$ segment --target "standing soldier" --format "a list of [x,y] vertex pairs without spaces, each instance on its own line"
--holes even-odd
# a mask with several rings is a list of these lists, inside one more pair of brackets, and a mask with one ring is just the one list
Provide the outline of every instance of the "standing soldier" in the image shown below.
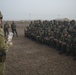
[[9,32],[9,26],[7,22],[4,24],[4,33],[5,37],[7,33],[8,36]]
[[16,28],[16,23],[15,25],[14,21],[12,21],[11,27],[13,35],[14,36],[16,32],[16,36],[18,37],[18,34]]
[[12,44],[11,41],[7,43],[5,43],[5,39],[4,34],[2,27],[2,19],[3,17],[0,11],[0,75],[4,75],[4,71],[5,67],[4,64],[5,66],[6,53],[8,49]]

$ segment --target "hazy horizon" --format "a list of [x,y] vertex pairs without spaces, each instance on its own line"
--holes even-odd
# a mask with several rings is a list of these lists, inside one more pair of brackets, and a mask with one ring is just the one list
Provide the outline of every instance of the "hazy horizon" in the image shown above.
[[75,11],[76,4],[76,0],[0,0],[0,11],[1,11],[3,15],[3,19],[6,20],[36,20],[34,19],[49,20],[58,18],[62,18],[75,19],[76,21],[76,9]]

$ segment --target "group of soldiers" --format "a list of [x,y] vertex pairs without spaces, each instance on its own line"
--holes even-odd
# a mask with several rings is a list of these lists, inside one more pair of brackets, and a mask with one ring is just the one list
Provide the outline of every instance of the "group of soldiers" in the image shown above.
[[[12,21],[11,26],[11,30],[13,34],[14,37],[16,33],[16,36],[18,36],[18,35],[16,27],[16,23],[15,25],[14,21]],[[9,33],[9,25],[7,21],[4,25],[3,30],[4,28],[4,32],[5,38]]]
[[29,26],[26,27],[25,32],[25,37],[27,37],[39,43],[45,44],[50,46],[51,47],[56,49],[59,53],[59,54],[63,54],[64,52],[65,55],[69,55],[73,56],[73,59],[76,60],[76,25],[75,20],[67,21],[53,20],[50,21],[46,20],[44,21],[38,20],[34,21],[31,21],[31,24],[30,22]]

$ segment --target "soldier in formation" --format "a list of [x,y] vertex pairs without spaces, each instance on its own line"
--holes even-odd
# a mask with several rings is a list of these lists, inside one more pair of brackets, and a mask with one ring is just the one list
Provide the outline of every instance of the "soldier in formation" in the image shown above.
[[25,36],[39,43],[42,43],[50,46],[51,47],[56,49],[59,53],[60,54],[64,53],[66,55],[72,55],[75,60],[76,60],[76,29],[75,20],[67,21],[52,20],[51,21],[45,20],[46,21],[37,20],[36,21],[32,21],[29,25],[28,27],[27,25],[25,32]]

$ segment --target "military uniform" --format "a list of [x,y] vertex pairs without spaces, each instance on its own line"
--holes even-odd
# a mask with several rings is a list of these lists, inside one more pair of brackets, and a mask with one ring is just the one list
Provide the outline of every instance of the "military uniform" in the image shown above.
[[6,37],[6,33],[8,36],[9,32],[9,29],[8,31],[9,27],[9,26],[7,22],[6,23],[5,25],[4,23],[4,33]]
[[13,20],[13,24],[12,22],[11,27],[13,35],[16,33],[16,36],[18,36],[18,34],[16,29],[16,25]]
[[73,36],[69,35],[67,37],[66,49],[67,56],[68,55],[70,55],[72,51],[71,52],[72,48],[72,37]]
[[3,75],[4,66],[4,62],[6,57],[6,53],[7,47],[5,43],[4,34],[2,29],[0,27],[0,75]]
[[55,21],[57,20],[47,21],[48,20],[43,21],[43,24],[42,22],[37,20],[37,21],[32,22],[34,23],[30,22],[32,23],[28,26],[26,33],[28,33],[26,35],[31,38],[33,39],[31,40],[34,40],[40,43],[48,45],[52,47],[53,48],[57,49],[59,51],[59,55],[60,54],[64,53],[68,55],[69,54],[73,54],[75,57],[76,60],[76,37],[75,33],[76,35],[76,30],[75,21],[73,20],[69,22],[67,21]]
[[72,54],[74,58],[75,61],[76,59],[76,37],[73,38],[72,49]]
[[[2,28],[0,28],[0,75],[3,75],[4,73],[5,65],[6,53],[8,50],[11,44],[9,43],[5,43],[5,41],[4,32]],[[3,27],[1,26],[2,22],[2,15],[0,11],[0,26]]]

